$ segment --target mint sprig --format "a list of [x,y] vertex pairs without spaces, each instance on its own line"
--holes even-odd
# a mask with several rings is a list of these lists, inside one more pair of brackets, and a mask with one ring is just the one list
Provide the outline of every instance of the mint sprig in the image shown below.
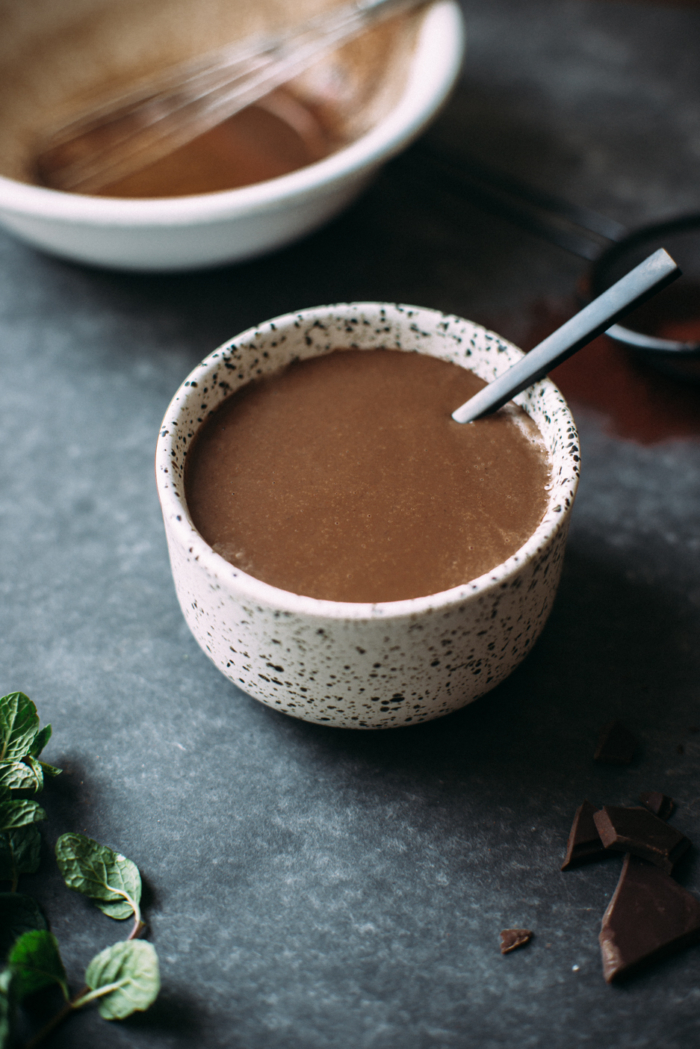
[[146,927],[140,915],[142,884],[138,868],[130,859],[79,833],[62,834],[55,847],[58,866],[68,887],[90,898],[108,917],[118,920],[133,918],[134,924],[127,939],[99,952],[87,967],[84,987],[71,998],[68,980],[55,936],[50,932],[42,912],[32,898],[16,891],[20,874],[37,872],[40,860],[41,836],[36,824],[46,818],[45,810],[30,796],[43,790],[46,778],[60,774],[61,770],[38,759],[51,736],[51,725],[41,728],[36,708],[24,693],[16,692],[0,698],[0,881],[10,881],[12,891],[0,893],[0,960],[6,956],[6,967],[0,974],[0,1049],[8,1049],[12,1043],[17,1007],[36,993],[54,984],[61,989],[66,1004],[31,1041],[26,1049],[40,1045],[68,1015],[96,1000],[100,1014],[107,1020],[124,1018],[151,1005],[160,990],[158,959],[153,945],[139,939]]
[[30,1042],[26,1049],[35,1049],[67,1016],[98,999],[100,1015],[108,1020],[123,1019],[138,1011],[144,1011],[155,1001],[160,989],[159,967],[156,951],[150,943],[133,939],[115,944],[96,955],[88,965],[85,975],[86,986],[70,999],[65,969],[56,938],[46,929],[27,931],[17,939],[9,955],[7,967],[0,975],[0,1049],[9,1049],[17,1006],[26,998],[49,986],[58,985],[67,1003]]

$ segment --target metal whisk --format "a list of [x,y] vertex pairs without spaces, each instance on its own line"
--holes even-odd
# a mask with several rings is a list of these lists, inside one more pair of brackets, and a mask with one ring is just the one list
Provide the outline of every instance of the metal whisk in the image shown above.
[[422,6],[427,0],[358,0],[351,4],[337,7],[270,37],[259,37],[215,51],[178,67],[149,88],[119,98],[55,131],[40,149],[36,164],[40,182],[55,189],[92,194],[172,153],[307,69],[318,59],[373,25],[401,12]]

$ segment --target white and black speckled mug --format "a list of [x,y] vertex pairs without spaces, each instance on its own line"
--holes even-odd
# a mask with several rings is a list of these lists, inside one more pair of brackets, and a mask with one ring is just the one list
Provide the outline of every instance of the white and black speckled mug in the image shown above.
[[563,397],[549,379],[538,383],[515,399],[538,424],[551,458],[552,474],[547,511],[536,531],[516,553],[485,575],[445,592],[409,600],[372,604],[332,602],[291,594],[251,577],[216,554],[193,527],[185,501],[184,474],[188,449],[201,422],[229,394],[253,378],[272,372],[294,359],[324,354],[340,346],[365,348],[388,347],[446,358],[490,381],[522,356],[517,348],[476,324],[429,309],[377,303],[358,303],[319,307],[280,317],[245,332],[208,356],[183,383],[166,412],[157,446],[156,474],[176,590],[187,623],[201,647],[232,682],[265,704],[301,719],[347,728],[385,728],[419,723],[459,709],[498,685],[527,655],[549,615],[558,585],[570,515],[578,481],[579,447],[575,424]]

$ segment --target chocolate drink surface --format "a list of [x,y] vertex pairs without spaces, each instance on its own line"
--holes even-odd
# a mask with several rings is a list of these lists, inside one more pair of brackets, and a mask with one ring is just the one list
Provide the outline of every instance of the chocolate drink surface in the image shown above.
[[541,522],[546,507],[550,465],[537,425],[513,404],[480,421],[462,426],[449,417],[453,410],[485,385],[476,375],[450,362],[420,354],[388,350],[339,350],[327,355],[297,362],[230,395],[202,424],[188,457],[186,499],[195,526],[215,551],[250,575],[284,590],[314,598],[353,602],[385,602],[429,595],[461,585],[489,571],[518,550]]

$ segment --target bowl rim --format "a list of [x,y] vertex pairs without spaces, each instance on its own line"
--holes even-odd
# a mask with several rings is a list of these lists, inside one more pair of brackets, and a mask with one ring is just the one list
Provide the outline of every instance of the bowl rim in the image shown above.
[[0,210],[94,225],[121,226],[188,225],[194,223],[218,222],[222,219],[284,209],[311,194],[333,191],[339,183],[389,159],[420,133],[446,99],[460,73],[465,45],[465,26],[458,0],[434,0],[424,13],[403,93],[397,103],[381,121],[349,145],[325,158],[283,176],[239,188],[198,195],[150,199],[100,197],[73,193],[33,185],[0,175]]
[[[568,448],[562,439],[562,452],[568,451],[571,462],[571,472],[550,495],[549,503],[541,522],[525,543],[507,559],[486,573],[457,587],[417,598],[375,603],[341,602],[298,595],[261,581],[231,564],[213,550],[196,529],[190,517],[184,495],[184,477],[182,497],[177,493],[170,471],[176,446],[191,440],[193,435],[181,435],[182,416],[192,400],[200,401],[199,384],[221,365],[222,355],[247,345],[258,352],[261,333],[279,338],[280,330],[343,315],[396,311],[417,318],[430,319],[436,330],[439,324],[460,324],[488,339],[496,341],[504,370],[525,355],[518,347],[478,324],[431,308],[380,302],[352,302],[313,307],[284,314],[250,328],[222,344],[195,367],[176,391],[165,413],[157,441],[155,461],[156,482],[166,529],[170,529],[181,550],[187,550],[208,574],[226,587],[233,585],[241,599],[289,613],[333,620],[364,620],[414,618],[477,599],[490,590],[508,585],[508,581],[552,541],[569,517],[578,485],[579,440],[573,416],[562,394],[549,378],[542,379],[513,399],[525,408],[531,399],[541,396],[547,405],[546,417],[551,427],[555,424],[571,438]],[[559,497],[556,509],[553,504],[556,493]]]
[[[700,212],[692,212],[674,216],[636,228],[608,246],[592,263],[588,280],[591,298],[603,293],[614,281],[608,276],[612,267],[630,251],[634,256],[635,248],[644,247],[648,252],[650,244],[658,244],[666,238],[686,234],[700,234]],[[631,348],[637,353],[642,353],[651,361],[657,360],[669,363],[700,359],[700,341],[673,339],[651,335],[631,327],[624,321],[609,328],[605,334],[610,338]],[[673,243],[669,250],[673,253]]]

